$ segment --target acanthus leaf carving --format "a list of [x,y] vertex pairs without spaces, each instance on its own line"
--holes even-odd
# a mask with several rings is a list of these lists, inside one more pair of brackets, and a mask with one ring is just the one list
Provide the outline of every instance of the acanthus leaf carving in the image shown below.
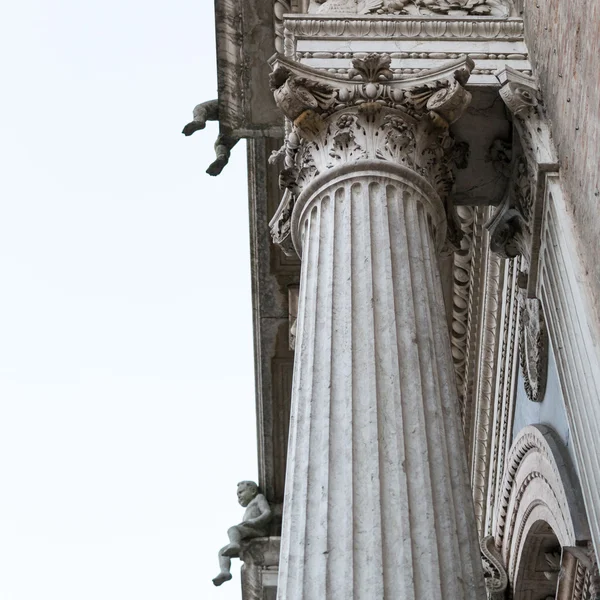
[[371,82],[376,82],[380,80],[390,80],[394,77],[390,68],[391,62],[391,58],[388,54],[371,53],[363,59],[357,58],[352,60],[353,67],[348,73],[348,78],[353,79],[360,76],[364,81]]
[[402,164],[426,179],[435,189],[446,207],[448,230],[447,240],[452,247],[458,247],[462,235],[451,199],[455,169],[465,167],[468,155],[468,144],[454,139],[449,130],[450,124],[457,120],[470,102],[471,96],[463,87],[473,66],[473,61],[465,57],[410,79],[396,80],[390,71],[390,55],[374,53],[354,60],[352,70],[347,78],[332,75],[277,56],[272,62],[271,84],[277,104],[291,123],[284,145],[272,159],[283,158],[283,169],[280,175],[280,186],[296,197],[314,177],[336,166],[363,159],[381,159]]

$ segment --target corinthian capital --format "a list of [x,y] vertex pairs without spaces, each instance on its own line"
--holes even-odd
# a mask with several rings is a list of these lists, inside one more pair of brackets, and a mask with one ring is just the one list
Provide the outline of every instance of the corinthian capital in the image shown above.
[[[271,86],[277,104],[290,122],[284,147],[272,157],[272,161],[282,160],[283,166],[280,176],[280,187],[289,190],[286,200],[288,207],[309,183],[318,176],[336,168],[363,160],[380,160],[396,163],[412,170],[431,185],[445,205],[448,219],[448,241],[453,245],[460,243],[460,233],[450,196],[454,181],[454,169],[466,165],[468,146],[455,140],[449,131],[449,126],[461,116],[471,100],[471,94],[464,88],[473,67],[473,61],[466,57],[449,62],[443,67],[427,71],[411,78],[399,79],[390,69],[390,56],[385,54],[370,54],[362,59],[355,59],[347,77],[329,74],[279,56],[272,58]],[[278,223],[279,232],[285,228]]]

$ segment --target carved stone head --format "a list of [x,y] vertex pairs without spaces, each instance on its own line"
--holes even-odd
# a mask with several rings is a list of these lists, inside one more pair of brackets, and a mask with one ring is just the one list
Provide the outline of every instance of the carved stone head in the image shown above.
[[242,481],[237,484],[237,493],[238,501],[241,506],[245,507],[259,494],[258,486],[255,482],[251,481]]

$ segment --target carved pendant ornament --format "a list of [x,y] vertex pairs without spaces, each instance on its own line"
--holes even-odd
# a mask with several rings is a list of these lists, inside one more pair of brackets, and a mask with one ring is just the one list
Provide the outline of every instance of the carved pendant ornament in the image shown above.
[[490,233],[490,249],[503,258],[511,259],[523,254],[529,261],[532,227],[533,199],[533,175],[526,159],[521,156],[513,162],[512,172],[506,195],[486,227]]
[[513,13],[513,8],[509,0],[312,0],[309,7],[309,13],[322,14],[338,14],[385,15],[393,14],[422,16],[435,15],[464,16],[468,15],[477,16],[490,16],[507,17]]
[[545,394],[548,366],[548,334],[540,300],[533,298],[526,298],[522,292],[519,305],[520,321],[519,355],[525,390],[530,401],[542,402]]
[[[277,212],[282,215],[290,215],[294,200],[314,178],[330,169],[358,161],[375,159],[393,162],[408,167],[431,184],[445,205],[448,224],[447,242],[455,248],[460,244],[461,232],[451,199],[455,168],[465,168],[468,155],[468,144],[453,139],[448,126],[459,118],[471,100],[471,95],[463,88],[474,65],[472,60],[466,57],[452,61],[443,67],[429,71],[409,79],[396,79],[390,69],[391,58],[385,54],[371,54],[362,59],[355,59],[347,78],[331,75],[278,56],[272,60],[273,71],[270,80],[276,102],[291,124],[283,147],[271,156],[271,162],[282,161],[279,186],[290,191],[285,198],[286,209]],[[282,232],[286,231],[286,224],[279,219],[274,225],[280,242]]]

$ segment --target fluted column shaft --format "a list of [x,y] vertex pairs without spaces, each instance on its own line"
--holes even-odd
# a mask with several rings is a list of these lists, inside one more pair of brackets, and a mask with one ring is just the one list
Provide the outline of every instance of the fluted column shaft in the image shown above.
[[457,396],[437,259],[440,242],[445,234],[445,211],[435,191],[423,178],[403,166],[366,159],[319,176],[304,191],[293,208],[292,231],[302,256],[302,266],[278,600],[368,600],[483,599],[485,595],[462,437]]

